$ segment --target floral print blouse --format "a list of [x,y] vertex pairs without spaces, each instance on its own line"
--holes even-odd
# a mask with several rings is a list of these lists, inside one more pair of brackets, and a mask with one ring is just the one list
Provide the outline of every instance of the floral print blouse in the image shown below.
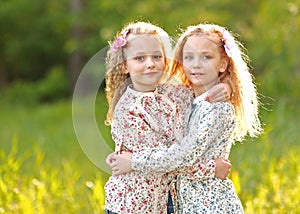
[[[182,140],[184,129],[184,119],[185,111],[190,108],[192,100],[192,93],[184,86],[164,85],[158,86],[154,92],[141,93],[134,90],[129,86],[118,102],[114,112],[114,118],[111,127],[112,137],[115,143],[115,151],[119,150],[137,152],[149,148],[168,147],[176,140]],[[170,174],[164,173],[145,173],[137,171],[117,176],[111,176],[105,186],[106,198],[106,209],[116,213],[144,213],[166,213],[167,209],[167,200],[170,183],[174,177]]]
[[[156,91],[147,93],[138,92],[134,90],[129,86],[121,98],[116,107],[114,113],[114,119],[111,127],[111,131],[115,146],[115,151],[126,150],[136,152],[142,151],[148,149],[169,147],[173,142],[182,140],[185,128],[185,115],[190,113],[192,101],[194,98],[190,90],[186,86],[176,85],[178,86],[163,84],[157,87]],[[116,213],[167,213],[167,200],[170,184],[174,179],[175,172],[166,174],[165,172],[146,173],[137,171],[117,176],[111,176],[105,186],[106,198],[106,209]],[[203,160],[188,169],[191,175],[201,178],[204,176],[213,177],[215,170],[214,160]]]
[[[204,101],[206,94],[202,94],[194,100],[191,114],[188,118],[188,124],[186,128],[186,135],[180,144],[176,142],[168,148],[152,149],[144,150],[138,153],[133,153],[131,161],[133,169],[150,172],[159,172],[175,170],[179,167],[190,166],[203,158],[208,160],[220,157],[228,158],[231,146],[233,142],[232,135],[235,123],[234,118],[234,109],[231,103],[227,102],[221,102],[211,103]],[[228,179],[223,181],[214,177],[208,178],[202,178],[189,171],[182,171],[177,178],[177,190],[178,192],[176,205],[179,213],[243,213],[241,202],[236,193],[232,181]]]

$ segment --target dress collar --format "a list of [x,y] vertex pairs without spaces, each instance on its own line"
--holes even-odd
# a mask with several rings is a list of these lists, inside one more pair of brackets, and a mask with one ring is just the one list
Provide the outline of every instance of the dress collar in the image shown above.
[[133,85],[132,84],[127,87],[127,91],[132,95],[137,96],[146,95],[150,96],[155,94],[159,94],[159,91],[157,86],[155,90],[156,91],[150,92],[143,92],[137,91],[133,89]]
[[204,92],[204,93],[198,96],[194,99],[193,104],[199,104],[200,102],[205,100],[205,96],[206,97],[208,92]]

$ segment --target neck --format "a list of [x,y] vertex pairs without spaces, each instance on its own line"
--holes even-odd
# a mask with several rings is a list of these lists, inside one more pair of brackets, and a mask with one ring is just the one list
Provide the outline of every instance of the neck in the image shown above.
[[156,88],[156,85],[152,86],[143,86],[145,87],[141,86],[137,87],[138,86],[133,85],[133,89],[136,91],[141,92],[154,92]]

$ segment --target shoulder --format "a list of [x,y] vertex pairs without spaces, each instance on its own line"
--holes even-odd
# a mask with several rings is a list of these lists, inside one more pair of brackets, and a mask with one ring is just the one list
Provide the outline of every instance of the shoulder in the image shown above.
[[184,85],[180,84],[181,85],[165,84],[161,84],[160,86],[159,84],[159,89],[160,93],[164,94],[171,98],[172,99],[176,99],[176,100],[180,99],[186,101],[190,100],[193,98],[193,94],[192,90],[188,87]]
[[196,113],[192,114],[192,115],[189,126],[193,127],[193,129],[199,129],[196,127],[205,127],[211,130],[217,129],[215,131],[219,130],[230,129],[234,126],[235,122],[235,116],[233,106],[228,102],[220,102],[210,103],[203,100],[198,103],[196,108],[194,112]]
[[190,88],[186,86],[181,84],[177,85],[164,83],[165,84],[161,84],[158,86],[161,90],[166,91],[181,91],[187,93],[192,93],[191,89]]
[[234,115],[234,107],[229,101],[221,102],[208,102],[203,100],[202,102],[201,100],[201,106],[200,104],[201,111],[203,111],[212,115],[215,117],[233,117]]
[[133,94],[129,87],[128,87],[121,96],[117,104],[116,105],[116,109],[121,107],[122,106],[128,106],[135,102],[138,96]]

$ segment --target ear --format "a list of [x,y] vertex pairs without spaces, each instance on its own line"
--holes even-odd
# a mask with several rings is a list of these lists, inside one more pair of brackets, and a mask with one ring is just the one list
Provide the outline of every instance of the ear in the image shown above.
[[229,63],[227,58],[223,58],[221,64],[220,65],[219,72],[222,73],[226,71]]

